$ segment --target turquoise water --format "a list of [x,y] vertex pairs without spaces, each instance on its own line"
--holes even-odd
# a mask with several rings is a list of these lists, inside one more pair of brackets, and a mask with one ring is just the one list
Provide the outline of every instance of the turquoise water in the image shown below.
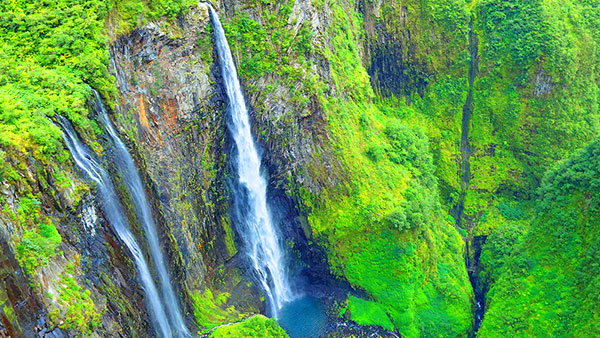
[[328,320],[325,312],[325,308],[321,301],[312,297],[306,296],[284,304],[279,313],[277,321],[280,325],[288,334],[292,338],[317,338],[325,333]]

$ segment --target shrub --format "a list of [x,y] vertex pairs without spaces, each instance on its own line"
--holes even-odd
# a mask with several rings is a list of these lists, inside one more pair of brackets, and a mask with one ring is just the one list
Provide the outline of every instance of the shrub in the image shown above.
[[31,273],[40,266],[44,266],[48,264],[51,258],[56,254],[56,250],[59,246],[61,242],[61,237],[54,225],[49,223],[43,223],[33,230],[25,230],[24,234],[19,245],[17,245],[17,256],[22,265]]
[[254,337],[269,338],[289,338],[285,332],[277,323],[274,319],[270,319],[260,315],[256,315],[242,322],[232,325],[231,325],[218,328],[209,336],[213,338],[225,338],[229,337],[246,338]]

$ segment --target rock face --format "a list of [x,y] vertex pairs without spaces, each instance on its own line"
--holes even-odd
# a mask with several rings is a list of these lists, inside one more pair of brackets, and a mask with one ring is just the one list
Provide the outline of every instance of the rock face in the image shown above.
[[[144,293],[138,286],[133,265],[128,258],[129,254],[118,241],[103,216],[94,194],[89,192],[84,182],[78,180],[72,168],[68,173],[73,180],[73,184],[66,187],[51,181],[31,192],[32,200],[40,204],[41,210],[36,216],[40,221],[51,220],[62,238],[58,253],[50,257],[48,262],[39,266],[17,261],[14,254],[29,242],[16,242],[16,233],[10,231],[23,219],[21,215],[27,204],[27,199],[18,199],[14,191],[7,188],[2,192],[7,202],[4,208],[13,211],[14,218],[0,218],[2,282],[0,288],[2,307],[0,332],[11,337],[71,337],[90,330],[94,337],[128,337],[147,336],[151,332],[144,303]],[[66,327],[62,325],[64,316],[74,316],[74,321]],[[77,184],[83,190],[83,194],[74,193]],[[47,191],[56,191],[55,197],[46,195]]]
[[[161,221],[164,247],[169,253],[174,278],[182,285],[189,305],[191,295],[208,287],[219,292],[233,292],[232,299],[238,310],[255,312],[262,306],[255,288],[245,286],[250,279],[250,273],[238,251],[239,244],[229,218],[230,196],[228,190],[228,176],[231,172],[227,158],[231,149],[231,141],[226,126],[226,105],[217,57],[212,47],[207,8],[201,4],[179,21],[177,27],[165,28],[164,23],[151,23],[115,40],[111,48],[111,59],[120,95],[115,105],[115,121],[122,134],[129,136],[131,146],[137,153],[137,158]],[[292,174],[307,187],[318,192],[321,183],[297,173],[307,170],[314,147],[322,147],[327,137],[322,112],[314,98],[310,104],[299,111],[286,89],[279,86],[266,99],[263,88],[275,84],[274,79],[245,82],[245,88],[252,87],[247,98],[253,114],[253,131],[264,151],[264,163],[270,178],[270,199],[277,207],[272,210],[286,237],[295,243],[294,253],[306,264],[315,268],[296,267],[297,272],[324,283],[332,280],[323,250],[307,243],[312,234],[304,216],[299,215],[298,202],[291,196],[290,179]],[[298,7],[296,16],[307,16],[303,8]]]
[[[396,94],[423,90],[431,66],[420,62],[413,38],[419,23],[411,21],[411,13],[398,6],[406,30],[397,34],[366,20],[362,28],[356,20],[340,29],[342,12],[347,11],[356,19],[358,8],[367,17],[382,15],[383,2],[332,5],[308,0],[282,4],[249,4],[240,1],[224,0],[217,7],[225,24],[251,113],[252,130],[263,153],[263,166],[269,175],[269,198],[274,219],[278,222],[294,259],[292,275],[313,286],[309,291],[319,296],[329,295],[335,300],[344,300],[349,291],[366,298],[376,298],[356,276],[348,280],[344,269],[365,270],[360,266],[346,267],[347,253],[339,253],[340,247],[361,248],[370,231],[364,227],[359,235],[336,244],[336,227],[325,223],[319,234],[312,226],[311,213],[328,207],[325,200],[322,205],[311,204],[307,196],[348,197],[356,182],[346,165],[347,157],[332,131],[331,111],[360,99],[366,110],[374,97],[363,65],[369,65],[374,87]],[[225,300],[214,307],[233,307],[240,316],[265,310],[260,290],[253,282],[251,268],[246,264],[238,235],[230,220],[229,179],[233,174],[228,160],[232,146],[227,129],[226,99],[223,93],[217,54],[213,51],[207,7],[202,3],[174,21],[160,20],[144,25],[110,42],[110,72],[116,78],[117,98],[108,98],[112,119],[138,166],[150,199],[172,279],[190,329],[207,325],[197,313],[204,305],[199,297],[208,293]],[[60,247],[65,255],[37,273],[41,288],[19,288],[18,296],[8,296],[13,307],[27,300],[27,306],[12,319],[5,313],[4,330],[30,336],[34,326],[44,324],[54,301],[39,294],[56,291],[53,280],[61,280],[64,270],[89,292],[102,323],[88,329],[96,336],[149,337],[153,332],[144,309],[144,294],[136,281],[135,269],[126,250],[117,242],[104,218],[91,188],[67,208],[53,208],[63,240]],[[453,242],[457,236],[446,223],[438,245],[427,228],[406,235],[395,232],[381,241],[395,255],[411,252],[409,272],[425,284],[436,279],[437,270],[451,271],[444,284],[459,283],[467,274],[455,267],[461,266],[460,247]],[[18,277],[19,265],[9,254],[2,263],[15,276],[5,280],[6,290],[16,277],[24,285],[25,278]],[[420,297],[447,297],[449,286],[431,283]],[[452,266],[436,266],[435,251],[448,241],[453,243],[445,258]],[[461,283],[455,296],[461,312],[469,300],[469,294]],[[42,332],[58,332],[54,336],[71,336],[87,328],[74,328],[71,333],[48,327]],[[131,210],[129,219],[137,238],[144,238]],[[383,217],[376,209],[372,216],[373,228],[384,225]],[[360,327],[339,328],[339,334],[360,334]],[[437,44],[444,40],[425,30],[419,32]],[[413,237],[418,246],[395,247],[400,240],[409,242]],[[102,139],[97,147],[110,156],[110,146]],[[394,184],[405,189],[410,179],[400,182],[388,182],[387,193]],[[352,43],[342,43],[336,34],[343,30]],[[400,203],[399,194],[388,193],[391,205]],[[122,195],[124,209],[132,209],[127,195]],[[372,40],[358,39],[363,28]],[[400,281],[400,268],[388,274]],[[38,325],[29,319],[31,313],[42,319]],[[393,74],[409,74],[396,82]],[[73,268],[67,266],[73,259],[81,262]],[[382,278],[387,274],[378,267],[376,272]],[[71,172],[74,182],[80,182],[76,172]],[[361,128],[372,122],[360,120]],[[348,116],[349,124],[360,124]],[[422,274],[419,266],[428,266]],[[373,133],[383,134],[381,127]],[[373,328],[369,332],[384,332]]]
[[[315,293],[345,296],[349,291],[384,303],[371,305],[394,314],[394,323],[386,326],[400,329],[406,319],[398,315],[404,305],[394,305],[380,290],[381,284],[402,285],[402,268],[416,280],[416,291],[407,291],[406,302],[413,297],[432,297],[444,305],[432,311],[461,313],[451,319],[457,333],[470,325],[468,312],[470,292],[456,232],[438,218],[439,205],[434,204],[434,220],[422,228],[405,233],[390,231],[389,236],[370,230],[387,227],[383,217],[400,203],[404,182],[393,192],[388,181],[380,191],[390,202],[385,206],[375,206],[370,214],[368,201],[347,205],[346,209],[360,208],[369,218],[357,212],[356,234],[336,238],[349,228],[336,225],[347,211],[330,209],[326,198],[313,204],[310,196],[327,196],[335,201],[350,197],[363,182],[347,165],[352,156],[364,157],[361,149],[341,149],[340,134],[332,135],[339,117],[349,112],[338,111],[336,105],[356,110],[351,104],[361,104],[368,110],[373,94],[361,61],[369,59],[371,45],[361,43],[356,8],[349,4],[330,5],[299,1],[292,4],[246,4],[236,1],[224,1],[218,6],[250,108],[252,129],[263,154],[263,164],[268,174],[273,215],[280,225],[287,246],[296,258],[292,273],[311,283]],[[241,312],[259,311],[263,306],[244,259],[239,237],[229,220],[230,200],[227,183],[232,173],[227,159],[231,150],[231,141],[227,129],[226,101],[222,91],[217,57],[212,49],[206,9],[200,5],[171,25],[161,22],[148,24],[116,40],[111,47],[111,57],[119,91],[113,118],[121,133],[128,136],[161,220],[164,248],[169,251],[173,278],[181,285],[184,302],[191,313],[194,296],[207,288],[218,294],[232,294],[228,302]],[[346,250],[352,246],[373,265],[390,257],[378,245],[396,255],[406,252],[406,258],[389,275],[380,269],[374,270]],[[367,121],[357,121],[350,114],[345,122],[352,127],[364,124],[363,129],[372,128]],[[427,309],[412,310],[419,320],[425,320]],[[316,211],[328,216],[314,228]],[[451,271],[445,281],[439,281],[438,269]],[[364,185],[366,199],[380,199]],[[456,285],[459,295],[450,295],[447,285]],[[353,18],[350,24],[342,20],[344,10]],[[371,237],[377,245],[363,247]],[[399,246],[413,241],[417,246]],[[440,242],[430,240],[430,236],[440,238]],[[376,274],[371,284],[370,271]],[[371,133],[385,133],[381,128]],[[442,43],[434,36],[431,41]]]

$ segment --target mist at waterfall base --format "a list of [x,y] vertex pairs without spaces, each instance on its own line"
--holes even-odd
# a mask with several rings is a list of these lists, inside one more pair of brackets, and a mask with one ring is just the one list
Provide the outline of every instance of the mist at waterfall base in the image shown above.
[[287,257],[278,225],[273,219],[267,199],[268,180],[261,165],[262,155],[252,136],[248,111],[226,36],[216,11],[208,4],[210,13],[217,53],[220,63],[224,87],[228,100],[228,127],[235,145],[232,152],[234,160],[230,165],[238,175],[233,180],[232,188],[233,196],[233,216],[236,227],[244,244],[244,248],[257,280],[265,293],[270,314],[277,319],[280,324],[292,338],[318,337],[323,333],[327,320],[323,306],[319,300],[303,295],[293,288],[290,278]]

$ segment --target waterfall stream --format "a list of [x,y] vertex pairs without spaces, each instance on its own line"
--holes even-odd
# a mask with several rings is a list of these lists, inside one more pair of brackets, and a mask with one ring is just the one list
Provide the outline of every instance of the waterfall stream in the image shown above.
[[[104,213],[115,232],[131,253],[138,271],[140,281],[144,289],[150,314],[158,335],[167,338],[174,337],[169,318],[174,316],[171,312],[167,317],[167,311],[172,311],[171,307],[165,308],[153,279],[148,265],[141,249],[134,236],[129,229],[129,225],[124,211],[109,175],[95,159],[92,154],[82,143],[68,120],[59,116],[59,120],[64,132],[63,138],[76,164],[86,173],[89,178],[95,182],[102,201],[102,206]],[[175,333],[176,337],[183,337],[188,334],[184,326],[183,331],[178,326]],[[157,262],[157,266],[162,265],[162,262]]]
[[168,317],[174,330],[175,336],[182,337],[186,337],[190,336],[189,332],[186,327],[167,271],[166,264],[159,242],[155,223],[152,214],[151,207],[146,195],[144,187],[134,162],[127,149],[110,121],[103,103],[98,93],[94,89],[94,104],[100,120],[108,133],[115,147],[115,162],[132,197],[135,208],[136,215],[144,230],[146,240],[158,275],[160,287],[162,294],[162,299],[166,307]]
[[218,16],[214,9],[209,5],[217,51],[219,57],[224,84],[229,104],[228,107],[230,115],[228,126],[234,140],[237,154],[235,163],[238,175],[234,195],[234,214],[238,229],[245,243],[248,255],[260,282],[268,298],[272,315],[276,317],[283,304],[294,298],[288,279],[284,251],[281,246],[279,236],[269,211],[267,200],[267,181],[264,174],[261,170],[261,157],[251,133],[248,111],[227,40]]

